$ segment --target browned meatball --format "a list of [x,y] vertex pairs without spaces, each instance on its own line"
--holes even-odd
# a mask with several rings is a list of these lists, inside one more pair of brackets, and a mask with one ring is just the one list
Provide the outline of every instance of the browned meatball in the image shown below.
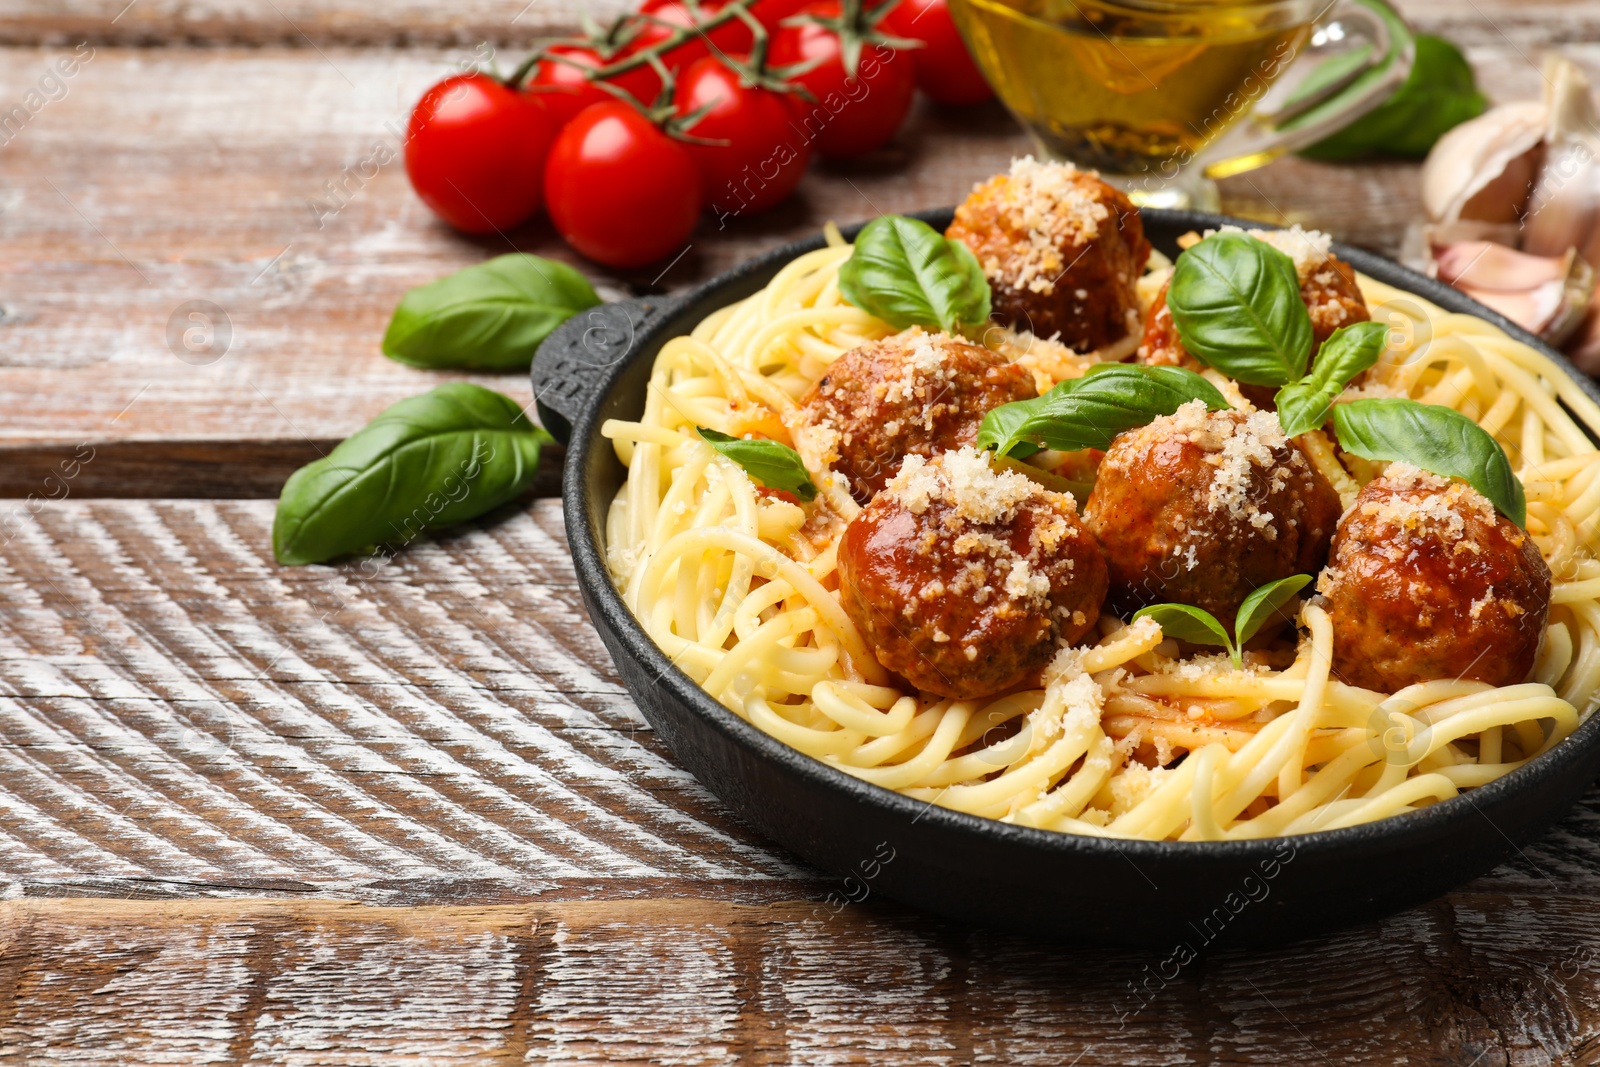
[[[1349,265],[1323,249],[1320,237],[1297,230],[1252,232],[1295,258],[1302,299],[1310,314],[1313,331],[1313,353],[1337,328],[1370,320],[1370,314],[1358,286],[1355,272]],[[1173,365],[1200,372],[1205,366],[1185,350],[1166,304],[1167,286],[1163,285],[1150,309],[1137,356],[1138,361],[1154,365]],[[1241,386],[1246,396],[1259,407],[1270,407],[1275,390],[1268,387]]]
[[1064,164],[1042,163],[1026,157],[1013,163],[1010,172],[978,185],[958,209],[945,235],[964,242],[975,254],[991,282],[994,312],[1003,323],[1045,339],[1057,335],[1062,343],[1080,352],[1106,348],[1138,332],[1138,304],[1135,285],[1151,253],[1139,214],[1127,196],[1093,175]]
[[1048,491],[1021,473],[991,469],[986,453],[966,448],[927,460],[911,455],[895,478],[848,526],[837,549],[841,602],[884,666],[920,690],[958,699],[977,699],[1035,683],[1060,646],[1077,642],[1097,622],[1107,585],[1106,569],[1091,535],[1075,514],[1072,497]]
[[1334,635],[1333,673],[1347,684],[1392,693],[1414,683],[1436,679],[1471,679],[1498,686],[1520,683],[1528,678],[1547,624],[1552,576],[1533,539],[1473,488],[1400,464],[1391,464],[1382,476],[1366,485],[1339,523],[1330,563],[1317,588],[1327,599]]
[[1110,574],[1112,602],[1124,611],[1157,602],[1179,602],[1206,609],[1229,626],[1242,600],[1258,586],[1299,573],[1315,573],[1323,564],[1341,507],[1336,493],[1283,432],[1274,413],[1227,410],[1207,413],[1202,401],[1192,401],[1173,414],[1118,436],[1102,461],[1084,518],[1099,539]]
[[914,454],[926,457],[973,442],[984,415],[993,407],[1038,395],[1030,372],[988,349],[942,334],[930,334],[914,329],[853,350],[839,358],[803,401],[797,436],[824,462],[848,479],[853,496],[864,504],[897,472],[904,457]]

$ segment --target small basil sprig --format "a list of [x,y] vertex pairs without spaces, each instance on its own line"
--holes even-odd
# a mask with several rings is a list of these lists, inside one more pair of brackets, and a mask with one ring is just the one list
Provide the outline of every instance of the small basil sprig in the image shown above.
[[1313,338],[1310,316],[1300,296],[1299,279],[1293,260],[1285,253],[1246,234],[1229,231],[1210,235],[1178,256],[1165,301],[1184,348],[1202,362],[1245,384],[1280,387],[1303,377]]
[[945,237],[922,221],[892,214],[871,221],[858,233],[851,256],[839,271],[840,292],[849,303],[901,329],[914,325],[951,331],[963,324],[977,324],[987,320],[992,308],[989,283],[973,252],[962,242]]
[[542,445],[553,440],[542,428],[532,425],[514,399],[469,383],[449,383],[390,406],[325,457],[298,469],[287,481],[280,495],[273,530],[273,554],[284,565],[309,564],[386,545],[404,545],[426,529],[437,529],[474,518],[520,495],[534,481]]
[[519,370],[528,368],[540,343],[569,316],[599,304],[599,297],[584,276],[566,264],[523,253],[511,253],[468,268],[408,291],[394,312],[382,342],[383,354],[404,364],[428,369],[459,368]]
[[990,410],[983,419],[975,442],[979,448],[994,448],[998,455],[1024,456],[1043,448],[1071,451],[1089,448],[1106,449],[1117,433],[1150,423],[1155,417],[1172,414],[1185,403],[1201,399],[1211,411],[1230,407],[1214,386],[1195,372],[1176,367],[1110,363],[1094,365],[1083,377],[1065,380],[1038,398],[1009,403]]
[[1369,460],[1405,462],[1438,475],[1463,480],[1484,495],[1503,514],[1521,527],[1527,522],[1525,493],[1502,446],[1473,420],[1451,408],[1403,399],[1374,399],[1343,403],[1334,408],[1333,419],[1341,448]]
[[793,492],[801,501],[809,502],[815,499],[817,491],[798,453],[792,448],[772,440],[736,438],[704,427],[697,427],[698,434],[720,454],[736,463],[760,484],[768,488]]
[[1313,579],[1309,574],[1298,574],[1258,587],[1244,600],[1236,614],[1232,638],[1214,615],[1200,608],[1185,604],[1171,603],[1150,605],[1136,612],[1132,619],[1151,618],[1161,626],[1164,636],[1195,644],[1224,647],[1229,653],[1236,668],[1242,665],[1243,647]]
[[1334,400],[1355,377],[1377,363],[1387,343],[1388,326],[1368,321],[1349,325],[1336,330],[1319,349],[1310,374],[1297,382],[1283,387],[1276,394],[1275,405],[1285,435],[1296,436],[1317,429],[1325,424]]

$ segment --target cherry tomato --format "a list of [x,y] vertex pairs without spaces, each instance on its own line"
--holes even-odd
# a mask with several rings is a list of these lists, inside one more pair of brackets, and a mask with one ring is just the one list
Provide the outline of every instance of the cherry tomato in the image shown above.
[[[748,54],[754,44],[754,35],[744,20],[735,17],[708,32],[709,42],[725,54]],[[810,0],[755,0],[748,10],[769,32],[775,31],[782,20],[798,12]],[[731,0],[699,0],[702,23],[721,12]],[[654,6],[658,8],[670,5],[684,8],[682,0],[659,0]],[[679,25],[689,25],[691,20],[684,13],[673,17],[672,21]],[[651,0],[647,0],[643,10],[652,9]]]
[[769,209],[788,197],[802,178],[810,156],[810,146],[791,126],[790,95],[743,84],[740,75],[716,57],[708,56],[697,61],[681,74],[675,93],[675,111],[684,116],[711,103],[713,107],[687,132],[695,138],[728,142],[720,145],[688,143],[687,147],[701,175],[702,185],[709,203],[724,214],[754,214]]
[[[791,80],[809,90],[817,102],[805,104],[799,124],[805,136],[814,139],[816,150],[826,157],[843,158],[866,154],[890,140],[908,113],[915,88],[915,74],[909,59],[877,43],[862,47],[856,76],[846,75],[838,33],[816,23],[780,26],[773,36],[768,56],[771,67],[780,67],[813,62],[817,65]],[[800,13],[836,19],[840,12],[839,0],[818,0],[803,7]]]
[[427,90],[411,114],[405,150],[405,164],[410,181],[423,202],[446,223],[471,234],[509,229],[533,215],[541,205],[542,177],[554,132],[542,103],[484,74],[451,76]]
[[938,103],[949,105],[973,105],[993,99],[993,90],[975,63],[950,14],[946,0],[902,0],[883,18],[882,27],[892,36],[920,41],[924,47],[909,51],[919,88]]
[[[549,54],[562,58],[547,58],[540,61],[528,83],[532,91],[544,104],[558,128],[566,124],[581,111],[593,104],[615,100],[614,96],[585,77],[583,68],[594,69],[623,58],[617,55],[607,62],[593,47],[555,44],[548,49]],[[660,78],[647,66],[623,73],[609,80],[611,84],[626,91],[641,103],[651,104],[660,90]]]
[[[644,27],[630,43],[627,53],[632,54],[665,40],[679,29],[697,27],[697,21],[683,0],[646,0],[639,8],[639,14],[660,22],[645,21]],[[660,58],[669,71],[676,73],[710,53],[706,35],[697,33],[682,44],[663,53]],[[701,4],[699,9],[702,20],[715,12],[709,4]],[[660,86],[659,76],[654,76],[658,93]]]
[[563,129],[551,150],[545,173],[545,196],[552,222],[565,239],[581,253],[600,263],[619,268],[643,266],[678,252],[693,230],[702,205],[699,175],[687,147],[663,132],[631,106],[618,100],[588,107]]

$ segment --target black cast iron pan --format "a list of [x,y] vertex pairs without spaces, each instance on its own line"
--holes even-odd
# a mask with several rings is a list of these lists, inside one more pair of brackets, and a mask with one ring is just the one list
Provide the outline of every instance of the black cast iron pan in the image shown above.
[[[1181,843],[1098,839],[1014,826],[929,805],[864,782],[789,748],[726,710],[671,664],[624,605],[608,576],[602,539],[605,513],[625,474],[599,429],[605,418],[638,418],[653,360],[664,340],[689,332],[707,313],[756,292],[794,257],[822,245],[821,237],[775,249],[679,298],[610,304],[574,318],[543,344],[533,369],[534,390],[544,425],[567,444],[563,493],[567,530],[585,602],[635,701],[683,765],[759,832],[848,881],[851,896],[877,892],[945,917],[1081,941],[1166,948],[1280,943],[1411,907],[1489,870],[1564,814],[1600,769],[1600,716],[1594,716],[1552,752],[1495,782],[1418,812],[1347,829],[1251,842]],[[1598,401],[1594,384],[1530,335],[1456,291],[1371,253],[1335,245],[1336,253],[1364,273],[1450,309],[1480,316],[1551,356]],[[1239,221],[1198,213],[1146,210],[1143,223],[1154,246],[1175,257],[1179,235]],[[919,216],[941,230],[951,218],[947,210]]]

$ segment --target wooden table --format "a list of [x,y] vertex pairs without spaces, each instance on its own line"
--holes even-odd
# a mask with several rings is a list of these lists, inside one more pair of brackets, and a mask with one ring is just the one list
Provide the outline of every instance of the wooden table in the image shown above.
[[[564,542],[553,464],[535,500],[411,549],[371,576],[352,566],[277,568],[267,542],[280,481],[389,403],[441,380],[384,360],[377,340],[403,289],[512,246],[572,258],[542,222],[501,240],[464,240],[431,221],[390,156],[412,100],[483,38],[495,41],[508,68],[532,39],[617,6],[570,0],[396,0],[378,11],[358,0],[7,0],[0,10],[0,441],[0,610],[0,1064],[578,1062],[923,1064],[1409,1063],[1480,1064],[1600,1063],[1600,793],[1505,867],[1444,898],[1385,922],[1269,952],[1217,954],[1182,971],[1142,1011],[1131,1010],[1160,955],[1075,949],[944,925],[875,898],[835,913],[819,904],[836,882],[759,839],[675,765],[638,716],[582,609]],[[691,252],[662,275],[590,272],[609,294],[678,288],[824,222],[948,204],[1027,145],[996,108],[960,114],[925,111],[882,158],[810,174],[797,201],[768,217],[700,231]],[[1319,225],[1341,238],[1392,252],[1417,207],[1413,165],[1325,166],[1290,160],[1225,184],[1227,210]],[[1536,94],[1538,51],[1555,43],[1600,72],[1600,9],[1591,3],[1417,0],[1404,6],[1417,25],[1461,41],[1496,99]],[[175,342],[199,308],[213,331],[197,351]],[[56,57],[88,55],[71,79],[44,81]],[[525,378],[478,379],[527,402]]]

